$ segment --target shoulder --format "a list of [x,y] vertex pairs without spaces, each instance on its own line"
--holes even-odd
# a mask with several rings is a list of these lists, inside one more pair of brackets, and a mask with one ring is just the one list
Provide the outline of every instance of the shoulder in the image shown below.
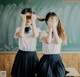
[[40,37],[43,37],[47,35],[47,32],[45,30],[41,30],[43,31],[40,31]]

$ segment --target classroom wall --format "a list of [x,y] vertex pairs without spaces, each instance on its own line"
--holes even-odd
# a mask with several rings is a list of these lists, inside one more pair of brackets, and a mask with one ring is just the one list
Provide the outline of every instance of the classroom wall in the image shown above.
[[[15,58],[16,52],[0,52],[0,71],[5,71],[6,69],[7,76],[5,77],[12,77],[10,75],[13,63]],[[61,52],[62,59],[64,64],[66,68],[71,68],[72,67],[76,69],[77,69],[77,70],[80,74],[80,53],[73,53],[69,52],[71,53],[64,52],[62,54]],[[37,54],[39,58],[39,60],[42,56],[43,55],[42,52],[38,52]]]
[[[23,8],[28,7],[32,7],[36,12],[36,14],[44,18],[46,14],[50,11],[52,11],[56,12],[60,19],[62,23],[64,28],[67,35],[67,39],[68,39],[67,45],[63,46],[62,47],[62,51],[67,52],[65,51],[70,51],[74,52],[76,51],[80,51],[80,35],[79,37],[80,29],[79,31],[80,27],[80,4],[79,0],[78,2],[76,1],[68,2],[69,0],[68,1],[62,0],[44,0],[44,3],[43,0],[38,0],[40,1],[34,0],[7,0],[8,1],[4,0],[0,0],[0,51],[17,51],[18,49],[18,40],[16,39],[14,39],[14,34],[17,27],[21,26],[21,22],[20,13],[22,9]],[[36,21],[37,23],[37,27],[40,27],[41,30],[45,30],[47,28],[45,24],[45,22],[42,22]],[[39,38],[37,44],[37,49],[38,51],[42,50],[42,45],[40,41],[39,43]]]

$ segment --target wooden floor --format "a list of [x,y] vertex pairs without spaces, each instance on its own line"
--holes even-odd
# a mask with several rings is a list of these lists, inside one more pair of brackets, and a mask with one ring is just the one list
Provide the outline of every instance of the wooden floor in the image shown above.
[[[0,52],[0,71],[5,71],[6,69],[7,73],[7,77],[12,77],[10,75],[13,63],[15,58],[16,52]],[[61,53],[62,59],[65,66],[67,68],[73,67],[76,68],[79,73],[80,73],[80,53],[71,53],[65,52],[67,53]],[[37,54],[40,60],[40,58],[41,58],[43,54],[39,52]]]

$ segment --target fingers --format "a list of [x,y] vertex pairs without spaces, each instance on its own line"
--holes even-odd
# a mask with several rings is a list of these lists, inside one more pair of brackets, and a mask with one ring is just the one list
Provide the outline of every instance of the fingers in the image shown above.
[[34,14],[29,15],[31,14],[21,14],[21,16],[22,22],[26,23],[26,20],[31,19],[32,23],[35,23],[35,21],[37,18],[38,17]]
[[23,19],[26,18],[26,14],[21,14],[21,18]]
[[53,27],[57,28],[55,27],[57,27],[57,22],[55,20],[53,23]]

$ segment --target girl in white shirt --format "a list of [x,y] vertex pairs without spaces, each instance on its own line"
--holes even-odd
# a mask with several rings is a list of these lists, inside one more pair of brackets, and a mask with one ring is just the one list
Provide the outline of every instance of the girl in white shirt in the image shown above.
[[26,8],[22,10],[21,13],[22,22],[22,26],[17,28],[15,34],[15,38],[18,38],[19,42],[19,50],[15,58],[14,63],[12,68],[12,72],[11,73],[12,77],[34,77],[35,76],[36,66],[38,62],[38,58],[36,52],[36,45],[37,39],[39,32],[39,28],[36,28],[36,21],[35,21],[37,18],[35,14],[31,8]]
[[39,77],[65,77],[65,75],[69,72],[67,71],[66,71],[64,66],[62,62],[61,55],[60,57],[61,46],[62,42],[64,45],[66,42],[66,36],[63,28],[61,24],[60,20],[57,15],[53,12],[49,12],[46,16],[45,19],[41,19],[44,20],[46,22],[48,29],[48,30],[41,31],[40,35],[40,39],[42,43],[43,56],[42,57],[39,63],[38,70],[37,74],[38,74]]

